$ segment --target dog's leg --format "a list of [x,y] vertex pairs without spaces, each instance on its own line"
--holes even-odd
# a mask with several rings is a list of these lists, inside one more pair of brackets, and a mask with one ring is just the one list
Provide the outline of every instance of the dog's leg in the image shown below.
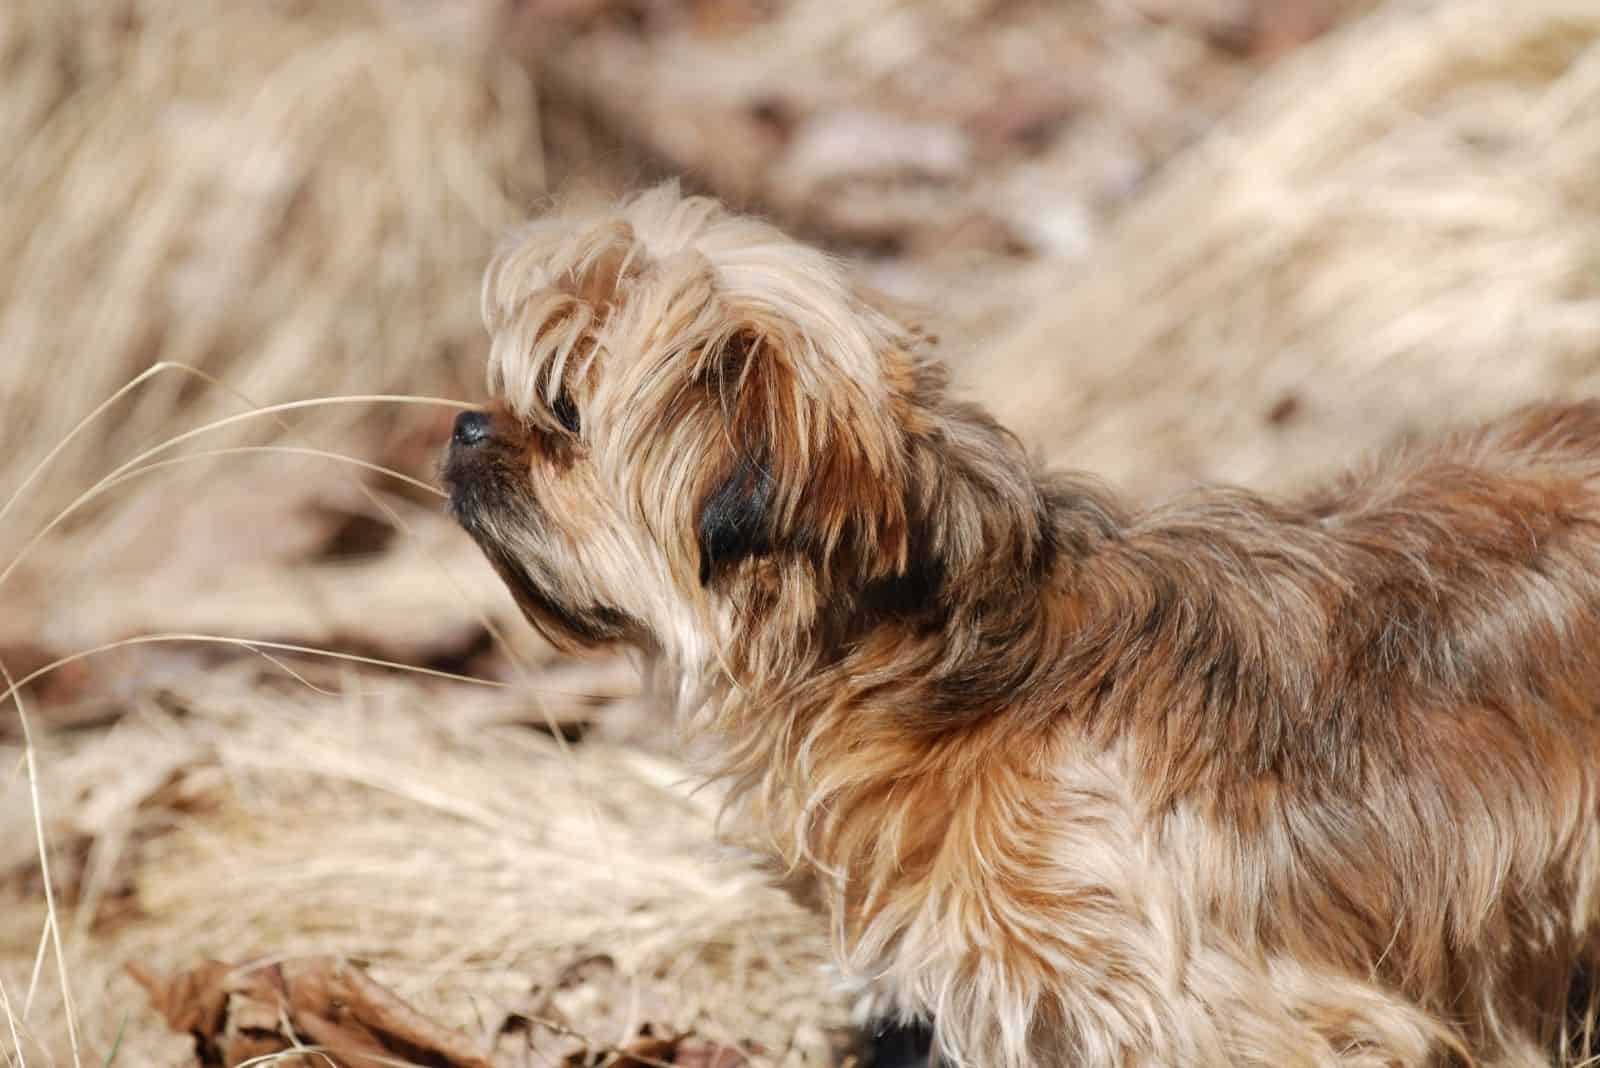
[[1451,1063],[1475,1063],[1458,1034],[1439,1018],[1398,993],[1372,982],[1281,958],[1262,964],[1255,955],[1227,953],[1214,949],[1202,950],[1191,963],[1189,1007],[1200,1017],[1223,1022],[1216,1037],[1222,1049],[1217,1064],[1317,1068],[1428,1068]]

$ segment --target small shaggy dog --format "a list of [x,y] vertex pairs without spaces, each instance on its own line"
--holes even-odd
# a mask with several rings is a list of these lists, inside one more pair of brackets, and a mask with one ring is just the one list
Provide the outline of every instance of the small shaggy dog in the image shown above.
[[901,1020],[934,1020],[940,1056],[962,1067],[1535,1065],[1577,1055],[1593,1012],[1578,990],[1595,957],[1600,813],[1600,404],[1538,408],[1384,461],[1299,500],[1280,502],[1225,489],[1136,513],[1082,477],[1043,474],[985,413],[951,398],[927,339],[851,284],[837,264],[766,225],[664,186],[593,217],[549,217],[522,230],[492,263],[483,288],[494,408],[461,416],[443,468],[454,510],[535,624],[560,644],[635,643],[670,673],[685,724],[714,740],[733,806],[813,888],[831,920],[842,962]]

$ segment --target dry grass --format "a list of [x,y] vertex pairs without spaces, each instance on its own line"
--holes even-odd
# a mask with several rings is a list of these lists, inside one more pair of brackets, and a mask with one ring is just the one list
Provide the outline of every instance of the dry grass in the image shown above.
[[[617,975],[593,986],[573,1014],[599,1043],[626,1043],[640,1022],[683,1027],[732,1044],[756,1039],[777,1052],[792,1044],[813,1063],[826,1063],[826,1027],[841,1020],[818,1005],[824,949],[812,921],[771,887],[746,855],[712,847],[708,798],[691,797],[678,767],[636,752],[588,742],[564,756],[549,737],[520,726],[484,726],[467,695],[403,685],[348,686],[344,696],[319,696],[294,687],[263,685],[258,667],[244,664],[144,697],[107,738],[61,741],[42,754],[47,812],[72,813],[64,828],[82,854],[79,902],[66,926],[86,1046],[103,1056],[127,1018],[126,1065],[182,1064],[189,1045],[146,1017],[143,995],[121,969],[128,960],[170,973],[206,956],[229,960],[341,954],[373,963],[373,973],[435,1018],[487,1038],[511,1010],[528,1011],[531,990],[592,953],[613,957]],[[0,960],[31,956],[45,909],[41,901],[4,924]],[[59,1001],[49,990],[28,1023],[60,1022]],[[8,990],[25,977],[7,973]]]
[[1281,489],[1348,460],[1359,450],[1546,394],[1584,395],[1600,385],[1600,7],[1584,0],[1457,0],[1435,5],[1399,4],[1305,51],[1268,77],[1247,107],[1129,211],[1078,284],[1045,305],[974,365],[978,392],[1057,462],[1087,467],[1152,495],[1168,492],[1190,480],[1219,478]]
[[[9,407],[0,431],[0,494],[6,493],[89,409],[159,357],[203,368],[247,396],[271,400],[349,392],[463,392],[477,386],[479,327],[473,281],[497,233],[524,214],[542,179],[534,100],[525,76],[512,65],[446,51],[375,18],[350,0],[308,8],[282,0],[198,6],[175,0],[19,0],[0,9],[0,185],[8,207],[0,228],[0,388]],[[240,410],[236,399],[175,375],[153,382],[79,443],[0,527],[0,550],[9,550],[82,488],[77,472],[102,472],[176,429]],[[160,514],[185,497],[229,482],[197,463],[140,492],[146,514]],[[84,540],[106,555],[138,554],[152,543],[142,525],[100,522]],[[375,443],[395,429],[381,414],[360,424]]]

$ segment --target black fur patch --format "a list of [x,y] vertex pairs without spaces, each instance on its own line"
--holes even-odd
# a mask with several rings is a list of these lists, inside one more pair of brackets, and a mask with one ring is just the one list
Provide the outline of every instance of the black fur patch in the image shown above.
[[579,434],[581,429],[581,422],[579,412],[569,392],[563,389],[556,398],[552,410],[553,415],[566,431],[573,435]]
[[518,605],[535,625],[549,624],[559,627],[580,641],[592,645],[623,640],[636,630],[636,624],[624,613],[609,606],[597,604],[579,608],[563,604],[551,596],[531,576],[516,558],[496,545],[480,542],[492,565],[506,583]]
[[700,553],[700,582],[706,586],[727,567],[741,560],[771,552],[768,513],[775,487],[772,477],[763,465],[745,456],[731,474],[702,504],[697,530]]

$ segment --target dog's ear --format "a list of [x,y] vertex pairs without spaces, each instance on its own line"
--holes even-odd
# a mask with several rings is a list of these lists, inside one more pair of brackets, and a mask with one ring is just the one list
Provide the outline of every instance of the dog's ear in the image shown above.
[[702,505],[697,525],[700,566],[699,577],[703,587],[726,568],[745,559],[766,554],[771,550],[770,512],[775,484],[764,463],[756,457],[744,456],[736,461],[733,471],[711,492]]
[[889,439],[895,427],[884,411],[873,407],[865,390],[833,367],[808,364],[823,358],[778,324],[753,319],[711,349],[700,370],[714,405],[716,434],[728,457],[700,499],[697,527],[701,583],[708,584],[740,560],[782,552],[806,557],[826,581],[867,579],[897,572],[905,563],[905,506],[898,445]]
[[696,525],[700,582],[703,587],[743,560],[768,554],[773,548],[772,525],[776,480],[770,468],[769,450],[761,435],[753,434],[740,413],[747,413],[756,403],[746,391],[764,392],[757,356],[766,346],[753,329],[743,327],[707,348],[698,373],[714,399],[714,424],[722,441],[732,448],[726,473],[714,482],[700,503]]

